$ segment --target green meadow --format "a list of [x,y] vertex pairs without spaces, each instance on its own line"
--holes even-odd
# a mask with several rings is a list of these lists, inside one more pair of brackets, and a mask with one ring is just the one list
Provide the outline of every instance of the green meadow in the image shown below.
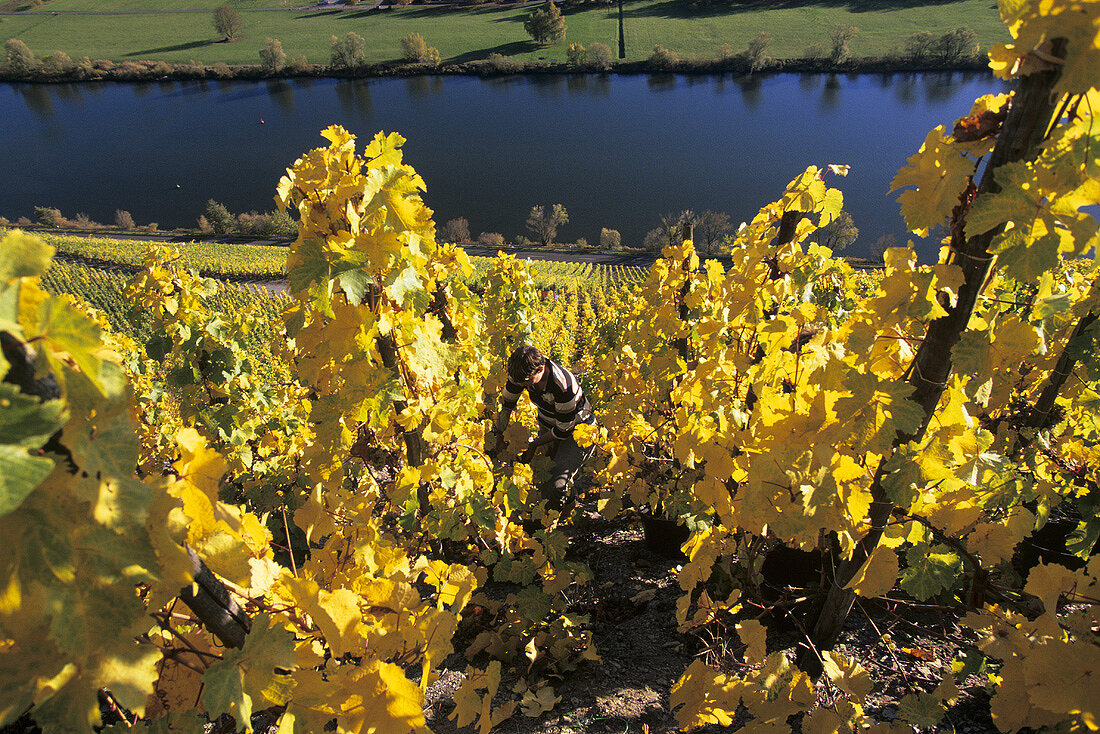
[[[600,42],[617,49],[617,8],[604,5],[564,9],[568,28],[565,41],[545,48],[534,44],[523,30],[523,21],[536,5],[412,6],[384,11],[350,7],[334,10],[299,10],[279,7],[279,0],[237,0],[244,25],[241,39],[227,43],[216,40],[211,11],[222,0],[188,0],[185,9],[167,0],[50,0],[37,8],[0,14],[0,39],[19,38],[39,57],[60,50],[76,60],[85,57],[115,61],[158,60],[174,63],[256,64],[266,38],[278,38],[290,59],[304,56],[309,63],[328,64],[332,37],[354,32],[364,37],[368,64],[400,59],[402,36],[419,32],[431,46],[438,48],[445,62],[473,61],[498,53],[523,61],[564,60],[569,42]],[[918,3],[889,0],[784,2],[770,8],[741,3],[694,9],[679,0],[639,0],[625,3],[624,22],[628,61],[644,60],[658,43],[684,58],[708,59],[742,50],[763,30],[773,38],[766,54],[778,58],[797,58],[828,51],[830,30],[841,24],[860,29],[849,45],[854,57],[880,56],[901,48],[910,35],[923,30],[937,35],[964,26],[973,30],[983,49],[1007,37],[994,3],[988,0]]]

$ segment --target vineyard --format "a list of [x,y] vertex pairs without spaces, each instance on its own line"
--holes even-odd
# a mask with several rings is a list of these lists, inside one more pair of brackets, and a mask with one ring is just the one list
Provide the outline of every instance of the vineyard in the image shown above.
[[[994,73],[1019,80],[1013,94],[982,97],[954,125],[935,128],[893,181],[909,229],[944,233],[940,262],[919,266],[911,247],[887,250],[883,272],[861,274],[816,241],[816,231],[841,213],[844,165],[810,166],[738,233],[729,266],[698,259],[689,234],[646,272],[529,263],[508,255],[473,262],[460,247],[438,243],[422,180],[403,160],[401,135],[380,133],[364,145],[336,125],[278,181],[276,201],[299,220],[299,238],[264,273],[285,278],[285,293],[210,279],[243,275],[226,252],[207,261],[201,249],[153,244],[140,256],[12,231],[0,235],[0,537],[0,724],[47,731],[304,732],[542,731],[607,727],[555,718],[604,664],[599,646],[619,624],[673,635],[631,649],[668,673],[646,705],[616,719],[617,730],[880,732],[951,730],[964,703],[982,730],[1096,731],[1100,726],[1100,294],[1094,258],[1100,239],[1100,131],[1093,128],[1100,60],[1100,1],[1025,0],[1000,6],[1014,41],[990,52]],[[577,372],[599,418],[573,434],[594,451],[574,500],[555,510],[538,491],[549,458],[523,459],[535,423],[528,403],[498,443],[491,434],[511,350],[529,342]],[[664,568],[646,560],[648,589],[620,588],[622,557],[595,536],[628,533],[639,521],[677,537]],[[902,618],[957,632],[931,646],[902,636]],[[126,275],[53,258],[58,253],[130,265]],[[896,662],[890,681],[862,650],[874,647]],[[601,681],[634,678],[608,670]]]
[[[277,281],[286,278],[287,248],[275,245],[256,245],[190,241],[174,245],[179,265],[205,276],[224,280]],[[645,279],[646,269],[642,267],[571,262],[532,260],[527,266],[537,288],[544,291],[573,287],[585,290],[621,288]],[[74,261],[127,272],[140,268],[144,263],[144,248],[133,239],[76,236],[45,233],[42,238],[62,256]],[[486,276],[495,263],[493,258],[469,257],[473,272],[460,276],[476,292],[483,291]]]

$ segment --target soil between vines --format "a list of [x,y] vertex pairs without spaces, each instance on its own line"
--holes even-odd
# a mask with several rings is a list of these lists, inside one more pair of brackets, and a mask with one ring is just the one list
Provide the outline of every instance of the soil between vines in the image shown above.
[[[561,700],[554,710],[538,718],[527,718],[517,706],[515,714],[492,731],[505,734],[635,734],[647,729],[652,734],[679,731],[668,701],[672,686],[697,655],[729,672],[735,670],[717,642],[695,633],[680,634],[675,621],[676,603],[682,593],[676,578],[676,562],[646,550],[640,519],[632,514],[606,521],[591,507],[580,505],[572,517],[570,555],[588,564],[595,578],[575,595],[574,608],[589,614],[593,640],[603,663],[587,663],[553,687]],[[956,616],[927,604],[858,600],[835,651],[858,661],[870,674],[876,686],[863,705],[867,715],[878,722],[899,718],[899,702],[909,692],[932,692],[949,670],[957,649],[966,645],[969,638]],[[426,722],[435,734],[467,734],[476,730],[473,725],[459,729],[447,718],[453,707],[452,696],[462,682],[467,664],[461,655],[462,644],[456,641],[456,651],[439,669],[440,677],[428,690],[425,705]],[[988,693],[981,676],[972,676],[959,685],[960,695],[939,726],[916,730],[970,733],[997,732],[990,714]],[[792,661],[804,636],[793,624],[769,624],[768,653],[782,649]],[[729,729],[713,725],[694,730],[699,734],[735,731],[750,719],[743,710]],[[817,683],[818,705],[828,705],[838,693],[835,688]],[[506,668],[497,700],[504,701],[510,684]],[[652,599],[635,604],[630,600],[645,591],[653,591]],[[726,642],[730,649],[740,645],[732,629]],[[792,732],[801,732],[800,720],[791,719]],[[881,634],[889,634],[893,645],[883,641]]]

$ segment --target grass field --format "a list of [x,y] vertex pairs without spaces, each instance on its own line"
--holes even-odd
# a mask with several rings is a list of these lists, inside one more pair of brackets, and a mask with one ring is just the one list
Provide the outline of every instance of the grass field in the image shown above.
[[[564,60],[568,42],[617,44],[617,12],[605,6],[566,10],[567,40],[547,48],[534,45],[521,24],[534,6],[430,7],[413,6],[387,11],[348,9],[329,11],[276,10],[281,0],[236,0],[244,21],[243,38],[231,43],[217,42],[210,10],[222,0],[187,0],[186,5],[166,0],[50,0],[35,10],[0,14],[0,39],[21,38],[37,56],[61,50],[73,58],[184,62],[256,64],[266,38],[279,38],[289,58],[305,56],[309,63],[328,64],[331,52],[330,37],[354,31],[365,38],[367,63],[393,61],[401,56],[400,38],[417,31],[449,62],[478,60],[496,52],[530,62],[540,58]],[[792,0],[769,7],[733,4],[710,10],[691,10],[680,0],[637,0],[624,5],[627,61],[646,59],[658,43],[686,58],[708,59],[718,56],[724,44],[737,53],[762,30],[773,36],[767,54],[780,58],[803,57],[812,46],[828,49],[828,32],[839,23],[860,28],[850,47],[854,56],[879,56],[901,47],[907,37],[920,30],[938,34],[963,26],[972,28],[983,48],[1008,37],[992,0],[965,0],[907,3],[902,0]]]

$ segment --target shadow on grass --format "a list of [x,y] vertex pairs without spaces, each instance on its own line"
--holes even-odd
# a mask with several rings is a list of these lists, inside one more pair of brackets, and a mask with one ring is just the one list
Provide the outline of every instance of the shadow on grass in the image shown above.
[[923,6],[933,7],[953,4],[962,0],[736,0],[729,2],[692,2],[688,0],[665,0],[665,1],[632,8],[628,3],[624,9],[624,17],[654,17],[670,19],[687,19],[740,14],[764,10],[815,7],[845,8],[854,13],[894,10]]
[[146,57],[152,54],[156,54],[168,52],[192,50],[192,49],[201,48],[219,43],[219,41],[209,40],[203,40],[168,46],[159,47],[127,53],[123,56],[130,57]]
[[495,53],[505,56],[510,56],[534,52],[540,47],[531,40],[506,43],[484,49],[479,49],[460,54],[447,61],[454,63],[462,63],[483,60]]

